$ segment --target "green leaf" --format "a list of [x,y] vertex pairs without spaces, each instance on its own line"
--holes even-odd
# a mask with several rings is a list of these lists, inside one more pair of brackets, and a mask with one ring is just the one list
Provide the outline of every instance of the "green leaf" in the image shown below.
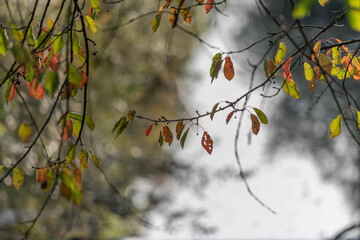
[[72,145],[69,149],[68,153],[65,159],[66,161],[67,166],[69,164],[75,159],[76,153],[76,145]]
[[119,121],[119,123],[114,124],[118,126],[116,126],[117,131],[115,139],[124,131],[127,126],[129,122],[126,117],[122,117]]
[[261,122],[261,123],[266,124],[268,124],[268,120],[266,115],[260,110],[257,108],[253,108]]
[[33,29],[32,25],[30,25],[27,33],[26,39],[29,44],[33,46],[35,45],[35,43],[33,35]]
[[27,49],[22,46],[18,44],[14,44],[14,46],[10,49],[13,54],[15,59],[17,63],[24,64],[28,64],[26,63],[32,64],[36,61],[35,60],[34,56],[30,53],[29,49]]
[[87,24],[88,24],[91,30],[94,34],[97,33],[98,29],[98,28],[94,21],[91,17],[87,16],[85,16]]
[[76,178],[72,175],[70,170],[67,168],[63,168],[63,170],[59,172],[59,177],[61,181],[60,190],[61,195],[67,199],[72,201],[79,205],[81,204],[82,198],[82,194],[80,190],[81,186],[77,183]]
[[357,122],[358,127],[360,130],[360,111],[357,111],[357,119],[358,117]]
[[73,128],[73,134],[77,137],[79,137],[79,135],[81,127],[81,121],[75,120],[74,119]]
[[13,170],[13,174],[12,181],[14,187],[18,190],[19,190],[22,185],[24,181],[24,172],[21,172],[19,168],[17,167],[16,166]]
[[46,76],[45,83],[45,87],[48,93],[52,96],[53,96],[57,88],[59,83],[58,74],[55,72],[51,71],[47,71]]
[[212,60],[212,64],[210,70],[210,75],[212,79],[211,78],[211,83],[213,82],[214,78],[217,78],[218,76],[219,71],[220,71],[223,60],[222,59],[222,55],[221,53],[217,53],[213,58]]
[[74,86],[79,87],[79,84],[80,86],[82,80],[82,76],[80,72],[78,70],[73,64],[69,63],[68,70],[68,78],[69,82],[73,84]]
[[4,33],[4,31],[1,27],[0,30],[0,55],[1,53],[4,57],[5,56],[8,49],[7,46],[7,39]]
[[156,32],[156,31],[158,28],[160,24],[163,13],[159,14],[157,14],[153,20],[152,23],[152,29],[153,33]]
[[51,34],[47,34],[49,33],[47,31],[43,31],[37,39],[36,38],[35,44],[35,48],[38,49],[44,49],[48,44],[51,38]]
[[88,154],[85,150],[81,150],[79,154],[80,166],[82,171],[84,171],[85,168],[88,169]]
[[284,43],[282,42],[280,42],[278,50],[275,58],[275,62],[276,66],[278,66],[283,63],[285,55],[286,55],[286,47]]
[[[91,131],[93,131],[95,127],[94,121],[93,120],[90,116],[86,115],[85,116],[85,123]],[[69,114],[72,119],[76,120],[81,122],[82,120],[82,116],[84,115],[74,112],[70,112],[70,114]]]
[[331,122],[330,127],[330,139],[331,139],[338,136],[341,132],[341,128],[342,118],[341,114],[339,115]]
[[291,79],[283,79],[283,89],[286,94],[288,94],[293,97],[297,99],[300,99],[301,97],[300,91],[298,90],[295,81]]
[[35,77],[35,71],[28,63],[27,68],[28,66],[28,70],[25,75],[25,79],[30,83],[32,83]]
[[296,19],[300,19],[310,15],[311,9],[313,5],[314,1],[312,0],[301,0],[299,4],[294,8],[293,13],[293,17]]
[[56,35],[60,35],[58,36],[54,36],[56,37],[52,38],[56,40],[53,40],[52,47],[53,47],[54,55],[56,55],[64,46],[64,41],[63,36],[61,32],[60,32]]
[[3,168],[4,168],[4,165],[1,165],[0,168],[0,176],[1,176]]
[[210,115],[211,120],[213,120],[213,118],[219,104],[220,103],[216,103],[213,107]]
[[314,76],[314,73],[312,68],[311,65],[306,62],[304,62],[303,67],[304,65],[304,70],[305,78],[309,81],[311,81]]
[[17,40],[20,44],[23,39],[24,37],[24,35],[21,30],[17,30],[17,28],[13,23],[9,22],[9,27],[11,28],[10,31],[15,40]]
[[188,132],[190,128],[188,128],[183,135],[180,140],[180,144],[182,149],[184,148],[184,146],[188,133]]
[[332,54],[334,63],[338,65],[342,64],[341,63],[341,55],[339,47],[333,47],[332,50]]
[[100,162],[98,158],[91,152],[90,153],[92,158],[96,166],[96,167],[100,167]]
[[347,14],[348,20],[352,28],[357,31],[360,31],[360,1],[356,0],[347,0],[348,11]]
[[160,133],[158,141],[161,147],[162,146],[164,141],[161,130]]
[[269,72],[267,59],[265,57],[264,61],[264,65],[263,63],[264,67],[264,70],[266,78],[270,77],[269,76]]

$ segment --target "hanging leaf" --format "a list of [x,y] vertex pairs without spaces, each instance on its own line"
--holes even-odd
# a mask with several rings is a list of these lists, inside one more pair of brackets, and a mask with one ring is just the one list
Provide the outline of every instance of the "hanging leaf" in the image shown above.
[[90,29],[94,34],[97,33],[98,29],[98,28],[94,21],[91,17],[87,16],[85,16],[86,21]]
[[290,58],[284,63],[282,67],[284,70],[283,74],[285,79],[290,80],[292,78],[292,74],[290,70],[290,65],[293,58],[292,56],[291,58]]
[[81,121],[75,120],[74,119],[73,126],[73,132],[72,134],[77,137],[79,137],[80,132],[81,128]]
[[117,128],[117,131],[115,139],[124,131],[127,126],[129,122],[130,121],[127,121],[126,117],[122,117],[115,125],[113,131],[114,132]]
[[253,133],[253,134],[257,135],[260,129],[260,123],[257,117],[255,116],[257,115],[251,114],[252,129]]
[[169,145],[170,146],[173,140],[173,135],[171,131],[168,126],[164,126],[166,127],[163,127],[163,134],[165,142],[167,142]]
[[202,138],[201,143],[203,147],[209,154],[210,155],[211,155],[213,148],[213,142],[209,134],[205,131],[204,132]]
[[152,124],[148,126],[145,132],[145,135],[148,136],[150,134],[153,124]]
[[220,71],[223,60],[220,58],[222,58],[222,54],[221,53],[217,53],[213,58],[212,60],[212,64],[210,70],[210,75],[212,79],[211,78],[211,83],[213,82],[214,78],[217,78],[218,76],[219,71]]
[[331,139],[338,136],[341,132],[341,128],[342,118],[341,114],[339,115],[331,122],[330,127],[330,139]]
[[[357,111],[357,123],[359,130],[360,128],[360,111]],[[0,174],[1,176],[1,171]]]
[[128,110],[127,117],[128,118],[130,123],[132,123],[134,119],[134,114],[135,116],[136,112],[135,110],[130,110],[129,112]]
[[80,170],[75,163],[72,162],[71,164],[71,168],[72,167],[75,179],[79,186],[80,187],[79,190],[82,190],[81,182],[82,174]]
[[183,121],[179,121],[176,126],[176,136],[177,140],[179,140],[181,136],[183,130],[185,126],[183,123]]
[[61,181],[60,188],[59,190],[61,195],[67,199],[68,200],[72,201],[78,205],[80,205],[82,200],[82,194],[80,190],[81,187],[76,180],[76,179],[72,174],[69,168],[63,168],[59,173],[59,177]]
[[300,92],[297,88],[296,83],[295,84],[294,80],[290,79],[287,80],[283,79],[283,89],[286,94],[288,94],[293,97],[297,99],[300,99],[301,97]]
[[304,67],[304,71],[305,77],[309,82],[312,78],[313,80],[314,74],[312,67],[306,62],[305,61],[303,65]]
[[40,169],[37,169],[36,173],[36,177],[37,181],[41,184],[41,189],[48,191],[51,186],[51,184],[54,178],[52,170],[49,166],[47,166]]
[[161,147],[162,146],[164,141],[161,130],[160,133],[158,141]]
[[283,63],[285,55],[286,55],[286,47],[284,43],[282,42],[280,42],[276,55],[275,60],[275,65],[278,66]]
[[30,138],[33,134],[33,132],[29,124],[25,122],[23,122],[20,126],[18,132],[18,133],[20,140],[26,143],[28,143],[30,139]]
[[268,120],[267,117],[261,110],[257,108],[253,108],[259,119],[260,119],[261,123],[266,124],[268,124]]
[[[90,130],[93,131],[94,131],[95,128],[95,124],[93,120],[90,116],[86,115],[85,116],[85,123]],[[83,115],[75,112],[70,112],[69,114],[70,118],[72,118],[73,119],[81,122],[82,120]]]
[[16,90],[16,82],[14,82],[11,86],[10,94],[9,95],[8,102],[12,100],[14,98]]
[[66,157],[65,158],[66,163],[67,165],[71,163],[75,159],[76,153],[76,145],[73,145],[69,147],[68,153]]
[[310,15],[312,6],[314,1],[312,0],[301,0],[294,9],[293,12],[293,17],[296,19],[301,19],[305,17]]
[[173,27],[171,28],[175,28],[177,24],[177,19],[178,13],[176,8],[172,8],[170,12],[170,17],[169,19],[170,25]]
[[332,54],[334,63],[338,65],[342,64],[341,63],[341,55],[339,47],[333,47],[332,50]]
[[16,166],[13,170],[13,174],[12,181],[14,187],[18,190],[19,190],[22,185],[24,181],[24,172],[21,172],[19,168],[17,167]]
[[100,167],[100,162],[96,155],[94,155],[91,151],[90,153],[92,158],[94,162],[96,167]]
[[81,77],[82,75],[82,80],[79,86],[79,88],[81,91],[87,82],[88,77],[87,76],[85,72],[81,71],[80,70]]
[[169,2],[165,3],[159,8],[159,9],[155,17],[152,22],[152,29],[153,33],[156,31],[160,24],[161,19],[165,9],[168,8],[169,4]]
[[219,104],[220,103],[216,103],[213,107],[210,115],[211,120],[213,120],[213,118]]
[[237,110],[233,110],[233,111],[229,113],[226,119],[226,124],[228,124],[231,119],[233,115],[236,111]]
[[68,81],[76,87],[79,87],[82,81],[82,76],[78,70],[74,65],[70,63],[68,66],[68,73],[67,71],[68,77]]
[[5,56],[8,49],[7,44],[7,39],[4,33],[4,31],[1,27],[0,30],[0,55],[1,53],[4,57]]
[[1,176],[3,168],[4,168],[4,165],[0,165],[0,176]]
[[206,4],[205,5],[205,10],[206,14],[212,9],[213,9],[214,0],[207,0]]
[[96,10],[96,11],[100,11],[100,1],[98,0],[91,0],[91,4],[92,8]]
[[181,6],[180,13],[186,23],[190,24],[191,22],[191,14],[189,8],[186,8],[182,7]]
[[17,30],[17,28],[13,23],[9,22],[10,31],[15,40],[17,40],[19,44],[20,43],[21,43],[24,37],[24,35],[22,31],[21,30]]
[[190,128],[190,126],[185,132],[181,138],[180,141],[181,148],[183,149],[184,147],[185,142]]
[[264,60],[264,65],[263,63],[264,68],[264,72],[267,79],[270,75],[269,74],[269,72],[268,63],[266,57]]
[[320,41],[316,43],[313,49],[313,52],[315,52],[311,54],[311,58],[313,62],[316,62],[316,58],[318,58],[320,53],[321,46],[321,42]]
[[[331,74],[332,64],[331,59],[322,53],[318,56],[318,61],[321,68],[325,73],[326,75],[330,75]],[[349,61],[350,63],[350,58]]]
[[79,154],[80,166],[80,167],[83,172],[85,168],[88,169],[88,154],[85,150],[81,150]]
[[55,40],[53,40],[52,44],[54,55],[56,55],[64,46],[64,40],[62,34],[61,36],[62,32],[57,33],[57,35],[59,35],[54,37]]
[[47,71],[46,75],[45,84],[45,88],[50,95],[53,96],[56,91],[57,88],[59,83],[58,74],[55,72],[51,71]]
[[68,120],[63,124],[62,129],[62,137],[63,141],[65,141],[69,138],[70,138],[73,132],[73,125],[71,119]]
[[234,76],[234,71],[233,64],[230,57],[229,56],[225,58],[224,70],[224,74],[227,80],[228,78],[229,82]]
[[323,6],[324,6],[330,1],[328,0],[318,0],[319,4]]

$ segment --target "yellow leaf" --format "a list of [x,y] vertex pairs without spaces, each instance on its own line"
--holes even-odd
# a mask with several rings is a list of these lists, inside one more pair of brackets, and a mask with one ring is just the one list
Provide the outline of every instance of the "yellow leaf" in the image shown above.
[[330,139],[331,139],[339,135],[340,135],[341,131],[341,121],[342,117],[341,114],[339,115],[331,122],[330,127]]
[[348,8],[347,16],[351,27],[355,30],[358,31],[360,31],[360,1],[358,0],[347,0]]
[[278,50],[275,58],[275,62],[276,66],[278,66],[282,63],[283,63],[285,55],[286,55],[286,47],[284,43],[282,42],[280,42]]
[[305,78],[306,78],[309,82],[312,78],[313,80],[314,74],[312,67],[306,62],[305,61],[303,65],[304,67]]
[[97,33],[98,29],[98,28],[94,21],[91,17],[87,16],[85,16],[87,22],[90,28],[93,33]]
[[297,88],[296,83],[291,78],[289,79],[283,79],[283,89],[286,94],[288,94],[293,97],[297,99],[300,99],[301,97],[300,92]]
[[14,187],[18,190],[19,190],[22,185],[24,181],[24,172],[21,172],[19,168],[17,167],[16,166],[13,170],[13,175],[12,182]]
[[324,6],[330,1],[328,0],[318,0],[319,4],[323,6]]
[[314,47],[313,50],[314,54],[311,55],[312,61],[315,62],[317,57],[319,57],[321,45],[321,42],[317,42]]
[[180,12],[181,15],[186,23],[190,24],[191,22],[191,14],[188,8],[181,7]]
[[19,137],[21,140],[22,141],[28,143],[30,138],[33,134],[33,132],[29,124],[25,122],[23,122],[20,126],[18,132]]

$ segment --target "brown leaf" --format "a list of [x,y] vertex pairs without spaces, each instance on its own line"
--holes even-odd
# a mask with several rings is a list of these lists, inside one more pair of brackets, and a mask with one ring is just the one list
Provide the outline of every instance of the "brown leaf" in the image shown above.
[[252,129],[253,133],[256,135],[257,135],[260,129],[260,123],[256,115],[252,114],[251,113]]
[[68,120],[63,124],[62,129],[62,135],[63,141],[65,141],[69,138],[71,137],[73,130],[73,125],[71,119]]
[[213,142],[210,136],[206,131],[205,131],[202,138],[201,143],[204,149],[211,155],[213,148]]
[[229,113],[226,119],[226,124],[228,124],[231,119],[233,115],[236,111],[237,110],[233,110],[233,111]]
[[234,71],[233,64],[230,57],[229,56],[225,58],[224,70],[224,74],[226,78],[230,81],[234,76]]

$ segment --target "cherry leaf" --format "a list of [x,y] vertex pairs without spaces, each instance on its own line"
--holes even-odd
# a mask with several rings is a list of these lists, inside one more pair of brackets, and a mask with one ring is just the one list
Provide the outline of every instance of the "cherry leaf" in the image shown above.
[[190,128],[188,128],[183,135],[180,140],[180,144],[182,149],[184,148],[184,146],[188,133]]
[[18,190],[19,190],[22,185],[24,181],[24,172],[21,172],[19,168],[17,167],[16,166],[13,170],[13,174],[12,181],[14,187]]
[[173,140],[173,135],[171,131],[168,126],[164,126],[166,127],[163,127],[163,134],[165,142],[167,142],[169,145],[170,146]]
[[233,110],[233,111],[229,113],[226,119],[226,124],[228,124],[231,119],[233,115],[236,111],[237,110]]
[[331,139],[338,136],[341,132],[342,118],[341,114],[339,115],[331,122],[330,127],[330,139]]
[[20,140],[26,143],[28,143],[30,139],[30,138],[33,134],[33,132],[29,124],[25,122],[23,122],[20,126],[18,132],[18,133]]
[[260,123],[257,117],[255,116],[257,115],[251,114],[252,128],[253,134],[257,135],[260,129]]
[[176,128],[176,136],[177,140],[179,140],[181,136],[183,130],[185,126],[183,123],[183,121],[181,121],[177,123]]
[[201,143],[203,147],[209,154],[210,155],[211,155],[213,148],[213,142],[209,134],[205,131],[204,132],[202,138]]
[[224,75],[230,82],[234,76],[234,71],[233,64],[230,57],[229,56],[225,58],[224,71]]
[[266,124],[268,124],[268,120],[267,117],[261,110],[257,108],[253,108],[259,119],[260,119],[261,123]]
[[209,13],[210,10],[213,9],[214,0],[207,0],[206,4],[205,5],[205,12],[208,13]]
[[220,103],[216,103],[213,107],[210,115],[211,120],[213,120],[213,118],[219,104]]
[[148,136],[150,134],[153,124],[152,124],[148,126],[145,132],[145,135]]

